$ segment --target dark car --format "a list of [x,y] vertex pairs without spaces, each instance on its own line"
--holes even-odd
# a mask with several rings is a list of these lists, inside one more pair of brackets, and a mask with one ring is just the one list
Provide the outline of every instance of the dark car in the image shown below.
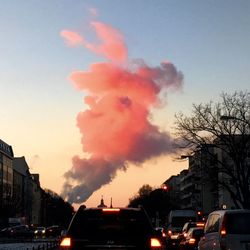
[[57,225],[54,225],[49,227],[47,228],[46,228],[45,232],[45,236],[48,237],[57,237],[61,236],[61,233],[63,229],[61,226]]
[[180,242],[179,249],[182,250],[197,250],[198,248],[198,242],[199,242],[201,237],[204,236],[204,229],[200,227],[191,227],[187,233],[187,236]]
[[34,231],[34,237],[37,238],[44,238],[45,237],[46,229],[47,228],[40,226],[42,227],[37,227],[33,229]]
[[28,225],[16,225],[18,226],[14,226],[2,229],[1,231],[1,235],[7,237],[15,237],[30,238],[34,236],[34,233],[32,229],[30,229]]
[[118,249],[122,250],[127,249],[141,250],[160,249],[165,249],[162,238],[161,232],[157,232],[153,227],[145,211],[141,208],[86,208],[85,206],[81,206],[74,216],[71,222],[66,234],[62,239],[60,245],[60,249],[68,249],[72,250],[87,249],[98,249],[107,250]]

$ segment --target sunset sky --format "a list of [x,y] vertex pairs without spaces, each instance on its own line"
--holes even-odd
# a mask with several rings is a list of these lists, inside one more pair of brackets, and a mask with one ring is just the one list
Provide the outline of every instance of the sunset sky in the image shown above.
[[71,202],[84,203],[88,206],[97,206],[102,196],[108,205],[112,196],[114,206],[126,206],[131,198],[144,183],[158,188],[166,179],[187,167],[187,162],[174,161],[170,145],[174,122],[174,114],[181,111],[188,115],[194,102],[195,104],[218,100],[222,92],[232,93],[241,90],[249,90],[250,68],[250,0],[213,0],[209,1],[191,0],[187,1],[177,0],[130,0],[126,1],[108,0],[61,0],[25,1],[14,0],[1,2],[0,13],[0,30],[1,34],[0,51],[0,95],[0,139],[11,145],[16,157],[24,155],[32,173],[40,173],[41,186],[62,194]]

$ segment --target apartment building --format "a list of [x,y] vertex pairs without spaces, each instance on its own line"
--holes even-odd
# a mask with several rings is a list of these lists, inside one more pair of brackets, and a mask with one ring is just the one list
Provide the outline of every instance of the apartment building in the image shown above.
[[39,174],[30,174],[29,167],[24,156],[21,157],[14,157],[13,162],[13,167],[14,177],[13,183],[14,191],[13,204],[15,208],[15,216],[23,218],[27,224],[39,225],[41,221],[41,199],[42,193],[39,180]]
[[14,154],[13,153],[12,147],[2,140],[0,138],[0,223],[3,223],[12,205],[13,183],[13,165],[12,167]]
[[[172,176],[164,182],[164,184],[172,187],[169,189],[170,195],[175,195],[175,199],[180,199],[180,205],[182,209],[194,209],[203,211],[205,215],[216,209],[229,208],[227,209],[235,208],[235,205],[228,191],[221,183],[225,182],[230,184],[230,179],[227,174],[221,171],[222,163],[228,167],[233,171],[236,171],[234,164],[227,150],[225,150],[226,145],[218,147],[219,140],[215,140],[213,144],[203,146],[194,152],[193,155],[186,157],[188,161],[188,169],[184,169],[178,175]],[[241,139],[239,135],[233,137],[236,141]],[[250,153],[246,164],[250,165]]]

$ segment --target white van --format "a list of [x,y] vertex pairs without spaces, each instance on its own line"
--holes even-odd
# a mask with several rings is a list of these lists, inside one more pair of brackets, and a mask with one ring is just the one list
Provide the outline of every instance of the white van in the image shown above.
[[215,211],[209,214],[204,230],[204,237],[202,237],[199,243],[198,248],[200,250],[250,250],[250,210],[240,209],[234,210],[223,210]]

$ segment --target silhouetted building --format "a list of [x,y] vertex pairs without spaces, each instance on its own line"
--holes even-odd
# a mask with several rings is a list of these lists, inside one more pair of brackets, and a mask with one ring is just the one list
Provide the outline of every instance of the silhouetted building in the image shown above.
[[102,197],[99,205],[97,206],[101,208],[103,207],[104,208],[108,207],[104,204],[104,202],[103,197]]
[[6,222],[6,221],[10,214],[10,210],[12,206],[13,183],[13,166],[12,168],[14,154],[13,153],[12,147],[0,139],[0,226],[7,223]]
[[15,157],[13,161],[14,177],[13,183],[14,189],[14,195],[13,199],[15,210],[15,216],[25,218],[26,223],[36,225],[40,224],[41,218],[41,190],[39,180],[39,174],[30,174],[29,167],[26,161],[24,156],[21,157]]

